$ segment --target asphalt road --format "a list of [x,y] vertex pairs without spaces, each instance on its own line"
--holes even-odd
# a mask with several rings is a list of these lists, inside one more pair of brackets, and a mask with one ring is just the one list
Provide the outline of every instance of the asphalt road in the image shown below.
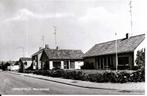
[[5,95],[47,95],[52,94],[59,95],[57,94],[63,95],[61,94],[70,95],[76,95],[80,94],[87,95],[120,95],[118,94],[123,95],[132,94],[130,95],[136,94],[141,95],[139,94],[144,94],[144,92],[130,92],[126,91],[112,90],[96,89],[84,88],[73,86],[62,84],[54,82],[38,79],[36,78],[26,77],[22,75],[18,75],[10,73],[11,72],[6,72],[2,71],[4,72],[0,72],[0,94]]

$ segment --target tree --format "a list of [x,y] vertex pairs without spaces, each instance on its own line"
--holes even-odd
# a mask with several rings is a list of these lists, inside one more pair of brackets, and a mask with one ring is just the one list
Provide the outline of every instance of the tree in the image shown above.
[[137,57],[135,61],[139,68],[139,69],[144,68],[145,68],[145,49],[141,49],[143,50],[138,50],[137,53]]

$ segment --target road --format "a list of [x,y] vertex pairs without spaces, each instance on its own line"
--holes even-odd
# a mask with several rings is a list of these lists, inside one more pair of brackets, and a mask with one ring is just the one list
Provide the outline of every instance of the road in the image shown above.
[[130,95],[136,94],[141,95],[139,94],[144,94],[144,92],[131,92],[115,90],[110,90],[98,89],[94,89],[78,87],[69,85],[62,84],[54,82],[43,80],[35,78],[27,77],[23,75],[19,75],[10,73],[10,72],[3,71],[1,72],[0,73],[0,94],[5,95],[47,95],[52,94],[59,95],[57,94],[63,95],[61,94],[70,95],[76,95],[80,94],[87,95],[119,95],[123,95],[132,94]]

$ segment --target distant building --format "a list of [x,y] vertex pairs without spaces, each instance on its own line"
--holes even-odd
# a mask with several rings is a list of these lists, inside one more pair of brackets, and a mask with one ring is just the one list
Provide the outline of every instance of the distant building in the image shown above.
[[[98,44],[97,44],[93,47],[87,52],[84,55],[84,65],[90,64],[92,65],[94,69],[116,69],[116,40],[114,40],[112,41],[106,42]],[[127,33],[126,36],[127,37],[120,39],[118,39],[117,42],[117,51],[118,69],[133,69],[134,66],[136,66],[135,59],[136,61],[136,54],[139,49],[145,48],[145,34],[137,35],[138,36],[133,36],[129,37]]]
[[25,67],[23,68],[27,70],[28,69],[32,70],[30,69],[33,69],[32,58],[26,57],[21,57],[18,62],[20,67],[23,65]]
[[83,61],[82,56],[83,58],[83,52],[80,50],[72,50],[58,49],[58,47],[55,49],[43,49],[42,54],[40,59],[41,63],[41,69],[45,69],[43,70],[56,68],[65,69],[81,69],[82,64],[83,66]]

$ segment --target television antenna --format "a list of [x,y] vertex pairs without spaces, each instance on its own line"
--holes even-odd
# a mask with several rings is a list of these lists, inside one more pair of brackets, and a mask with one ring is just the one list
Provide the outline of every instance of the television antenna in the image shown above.
[[54,30],[54,36],[55,42],[55,46],[57,46],[57,42],[56,35],[56,29],[57,31],[56,26],[53,26]]
[[43,33],[41,40],[43,45],[44,48],[45,42],[45,37]]
[[131,34],[129,35],[133,35],[133,31],[132,33],[133,29],[133,25],[132,12],[132,0],[130,0],[129,4],[130,10],[129,9],[130,15],[130,32]]

